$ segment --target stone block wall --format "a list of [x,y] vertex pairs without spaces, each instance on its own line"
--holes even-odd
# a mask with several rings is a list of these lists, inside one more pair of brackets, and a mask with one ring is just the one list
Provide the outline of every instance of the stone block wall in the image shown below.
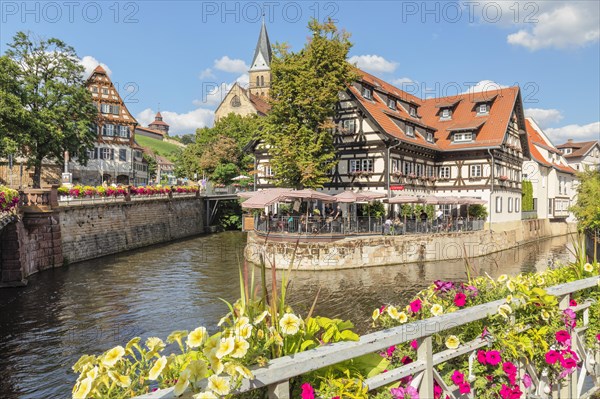
[[162,243],[199,234],[204,232],[204,201],[196,196],[170,199],[152,199],[139,201],[67,206],[59,208],[63,252],[66,262],[72,263],[138,248],[158,243]]

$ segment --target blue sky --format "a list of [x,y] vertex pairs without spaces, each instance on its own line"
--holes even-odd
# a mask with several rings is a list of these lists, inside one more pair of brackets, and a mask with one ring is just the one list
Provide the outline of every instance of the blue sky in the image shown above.
[[[261,24],[260,8],[264,10],[271,42],[286,42],[296,51],[303,46],[308,35],[306,26],[310,17],[333,17],[340,27],[352,33],[351,60],[366,70],[421,97],[449,95],[468,90],[479,82],[494,82],[499,85],[519,84],[523,91],[524,106],[556,143],[570,137],[583,140],[600,138],[600,3],[596,1],[500,1],[480,0],[476,2],[456,1],[347,1],[333,2],[267,1],[263,2],[157,1],[36,2],[2,1],[0,5],[0,45],[2,54],[15,31],[26,30],[43,37],[58,37],[74,47],[88,71],[100,63],[107,66],[130,110],[142,124],[148,124],[159,107],[174,133],[192,133],[196,127],[212,124],[213,112],[227,86],[236,81],[247,82],[246,69],[251,60]],[[489,87],[490,83],[480,83],[479,87]]]

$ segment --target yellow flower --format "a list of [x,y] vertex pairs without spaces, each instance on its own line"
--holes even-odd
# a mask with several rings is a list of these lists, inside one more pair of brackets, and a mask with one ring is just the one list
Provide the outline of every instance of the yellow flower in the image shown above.
[[585,272],[591,273],[592,271],[593,273],[593,267],[590,263],[586,263],[583,268]]
[[236,329],[247,324],[249,324],[249,318],[244,316],[245,317],[241,317],[236,321],[235,325]]
[[380,314],[380,310],[378,309],[374,309],[372,316],[373,321],[377,320],[379,318]]
[[141,338],[139,337],[134,337],[127,343],[125,349],[127,353],[133,354],[133,350],[132,347],[140,342]]
[[220,327],[224,323],[229,321],[229,316],[230,318],[231,313],[228,313],[228,314],[221,318],[217,325],[218,326]]
[[254,378],[253,374],[249,369],[244,366],[240,364],[238,364],[235,366],[235,370],[246,379],[252,379]]
[[400,323],[406,323],[408,320],[408,318],[405,312],[400,312],[399,315],[398,319]]
[[503,274],[499,276],[497,281],[500,283],[504,283],[507,279],[508,281],[508,276],[505,274]]
[[208,384],[207,388],[215,393],[215,394],[223,396],[229,394],[230,390],[230,386],[229,379],[217,376],[218,375],[213,375],[208,378]]
[[245,340],[242,338],[238,337],[234,339],[234,348],[230,355],[234,358],[240,358],[244,357],[247,352],[249,348],[249,343]]
[[507,304],[503,304],[498,307],[498,314],[499,314],[505,318],[508,319],[508,317],[512,312],[512,308]]
[[117,385],[125,388],[130,386],[131,384],[131,380],[129,376],[125,376],[111,370],[112,371],[108,371],[108,374],[111,379],[114,380]]
[[294,335],[299,332],[300,324],[300,319],[292,313],[286,313],[280,320],[279,324],[284,335]]
[[509,303],[511,303],[513,298],[512,295],[509,294],[506,298],[506,302]]
[[398,320],[399,318],[399,313],[396,307],[392,306],[390,306],[387,308],[387,312],[390,317],[395,320]]
[[112,367],[113,366],[124,356],[125,352],[124,348],[122,346],[118,346],[114,348],[105,353],[102,359],[102,364],[108,367]]
[[180,375],[177,382],[174,387],[174,392],[175,396],[181,396],[185,391],[189,385],[190,381],[189,382],[190,370],[186,369]]
[[446,340],[445,344],[447,348],[452,349],[456,349],[460,345],[460,341],[459,338],[454,335],[450,335]]
[[537,285],[541,286],[545,284],[545,281],[543,277],[541,276],[537,276],[536,281]]
[[434,304],[431,309],[431,313],[435,316],[439,316],[443,314],[443,308],[442,306],[438,304]]
[[73,399],[85,399],[90,392],[92,386],[93,380],[89,377],[84,379],[75,386],[75,389],[73,393]]
[[82,355],[76,363],[72,366],[72,370],[76,372],[80,373],[92,367],[94,363],[95,359],[95,357],[90,355]]
[[226,338],[221,340],[217,350],[215,354],[217,358],[219,358],[220,359],[229,354],[234,350],[235,344],[234,338],[229,337],[231,338]]
[[217,399],[217,396],[213,395],[215,394],[211,392],[201,392],[203,393],[199,393],[193,396],[194,399]]
[[205,378],[208,370],[207,365],[204,360],[196,360],[189,363],[187,369],[191,372],[189,377],[190,381],[195,382],[194,383],[201,379]]
[[257,338],[259,339],[263,339],[264,337],[264,331],[261,329],[260,328],[257,332]]
[[544,310],[541,311],[541,316],[544,321],[548,321],[550,317],[550,315],[548,311],[544,309]]
[[213,349],[207,356],[208,359],[211,365],[211,369],[213,370],[214,374],[220,374],[223,372],[224,366],[220,359],[216,355],[217,349]]
[[208,336],[207,331],[205,327],[198,327],[190,333],[189,334],[187,340],[187,345],[191,348],[196,348],[202,345],[206,340]]
[[156,380],[160,375],[165,367],[167,363],[167,359],[164,355],[158,359],[150,370],[149,373],[148,379],[151,380]]
[[95,366],[95,367],[86,373],[86,377],[93,379],[91,380],[93,381],[97,378],[98,374],[98,370],[99,370],[97,366]]
[[510,292],[514,292],[515,290],[515,286],[513,281],[511,280],[509,281],[508,281],[506,285],[508,289]]
[[219,346],[221,335],[222,334],[218,333],[209,338],[205,344],[203,350],[203,352],[207,357],[211,351]]
[[184,337],[188,335],[188,331],[184,330],[178,330],[173,332],[167,337],[167,341],[168,343],[177,342],[181,347],[181,342]]
[[246,339],[250,338],[252,331],[253,327],[252,324],[247,323],[238,327],[236,327],[236,331],[235,331],[238,336]]
[[254,325],[257,325],[262,322],[269,313],[269,312],[265,310],[259,316],[254,319]]
[[165,348],[165,344],[164,343],[160,338],[156,337],[151,337],[146,340],[146,347],[151,351],[159,351]]

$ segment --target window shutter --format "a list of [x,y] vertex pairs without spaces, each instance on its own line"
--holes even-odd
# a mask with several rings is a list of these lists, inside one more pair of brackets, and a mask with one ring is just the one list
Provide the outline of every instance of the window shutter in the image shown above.
[[114,160],[114,149],[110,149],[110,159],[113,160]]
[[94,147],[93,154],[93,158],[95,159],[99,158],[98,153],[98,148],[96,147]]

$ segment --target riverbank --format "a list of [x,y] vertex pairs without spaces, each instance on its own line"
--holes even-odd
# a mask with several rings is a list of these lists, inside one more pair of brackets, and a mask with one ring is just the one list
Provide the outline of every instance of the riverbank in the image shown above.
[[246,259],[259,265],[262,258],[266,259],[267,266],[279,269],[288,269],[293,261],[293,268],[299,270],[337,270],[396,264],[407,264],[451,260],[480,257],[513,248],[542,239],[566,235],[576,231],[575,225],[563,222],[551,222],[547,219],[539,219],[495,224],[481,231],[468,232],[434,233],[389,236],[351,236],[331,241],[313,240],[293,235],[268,235],[254,231],[248,232],[248,240],[245,252]]

